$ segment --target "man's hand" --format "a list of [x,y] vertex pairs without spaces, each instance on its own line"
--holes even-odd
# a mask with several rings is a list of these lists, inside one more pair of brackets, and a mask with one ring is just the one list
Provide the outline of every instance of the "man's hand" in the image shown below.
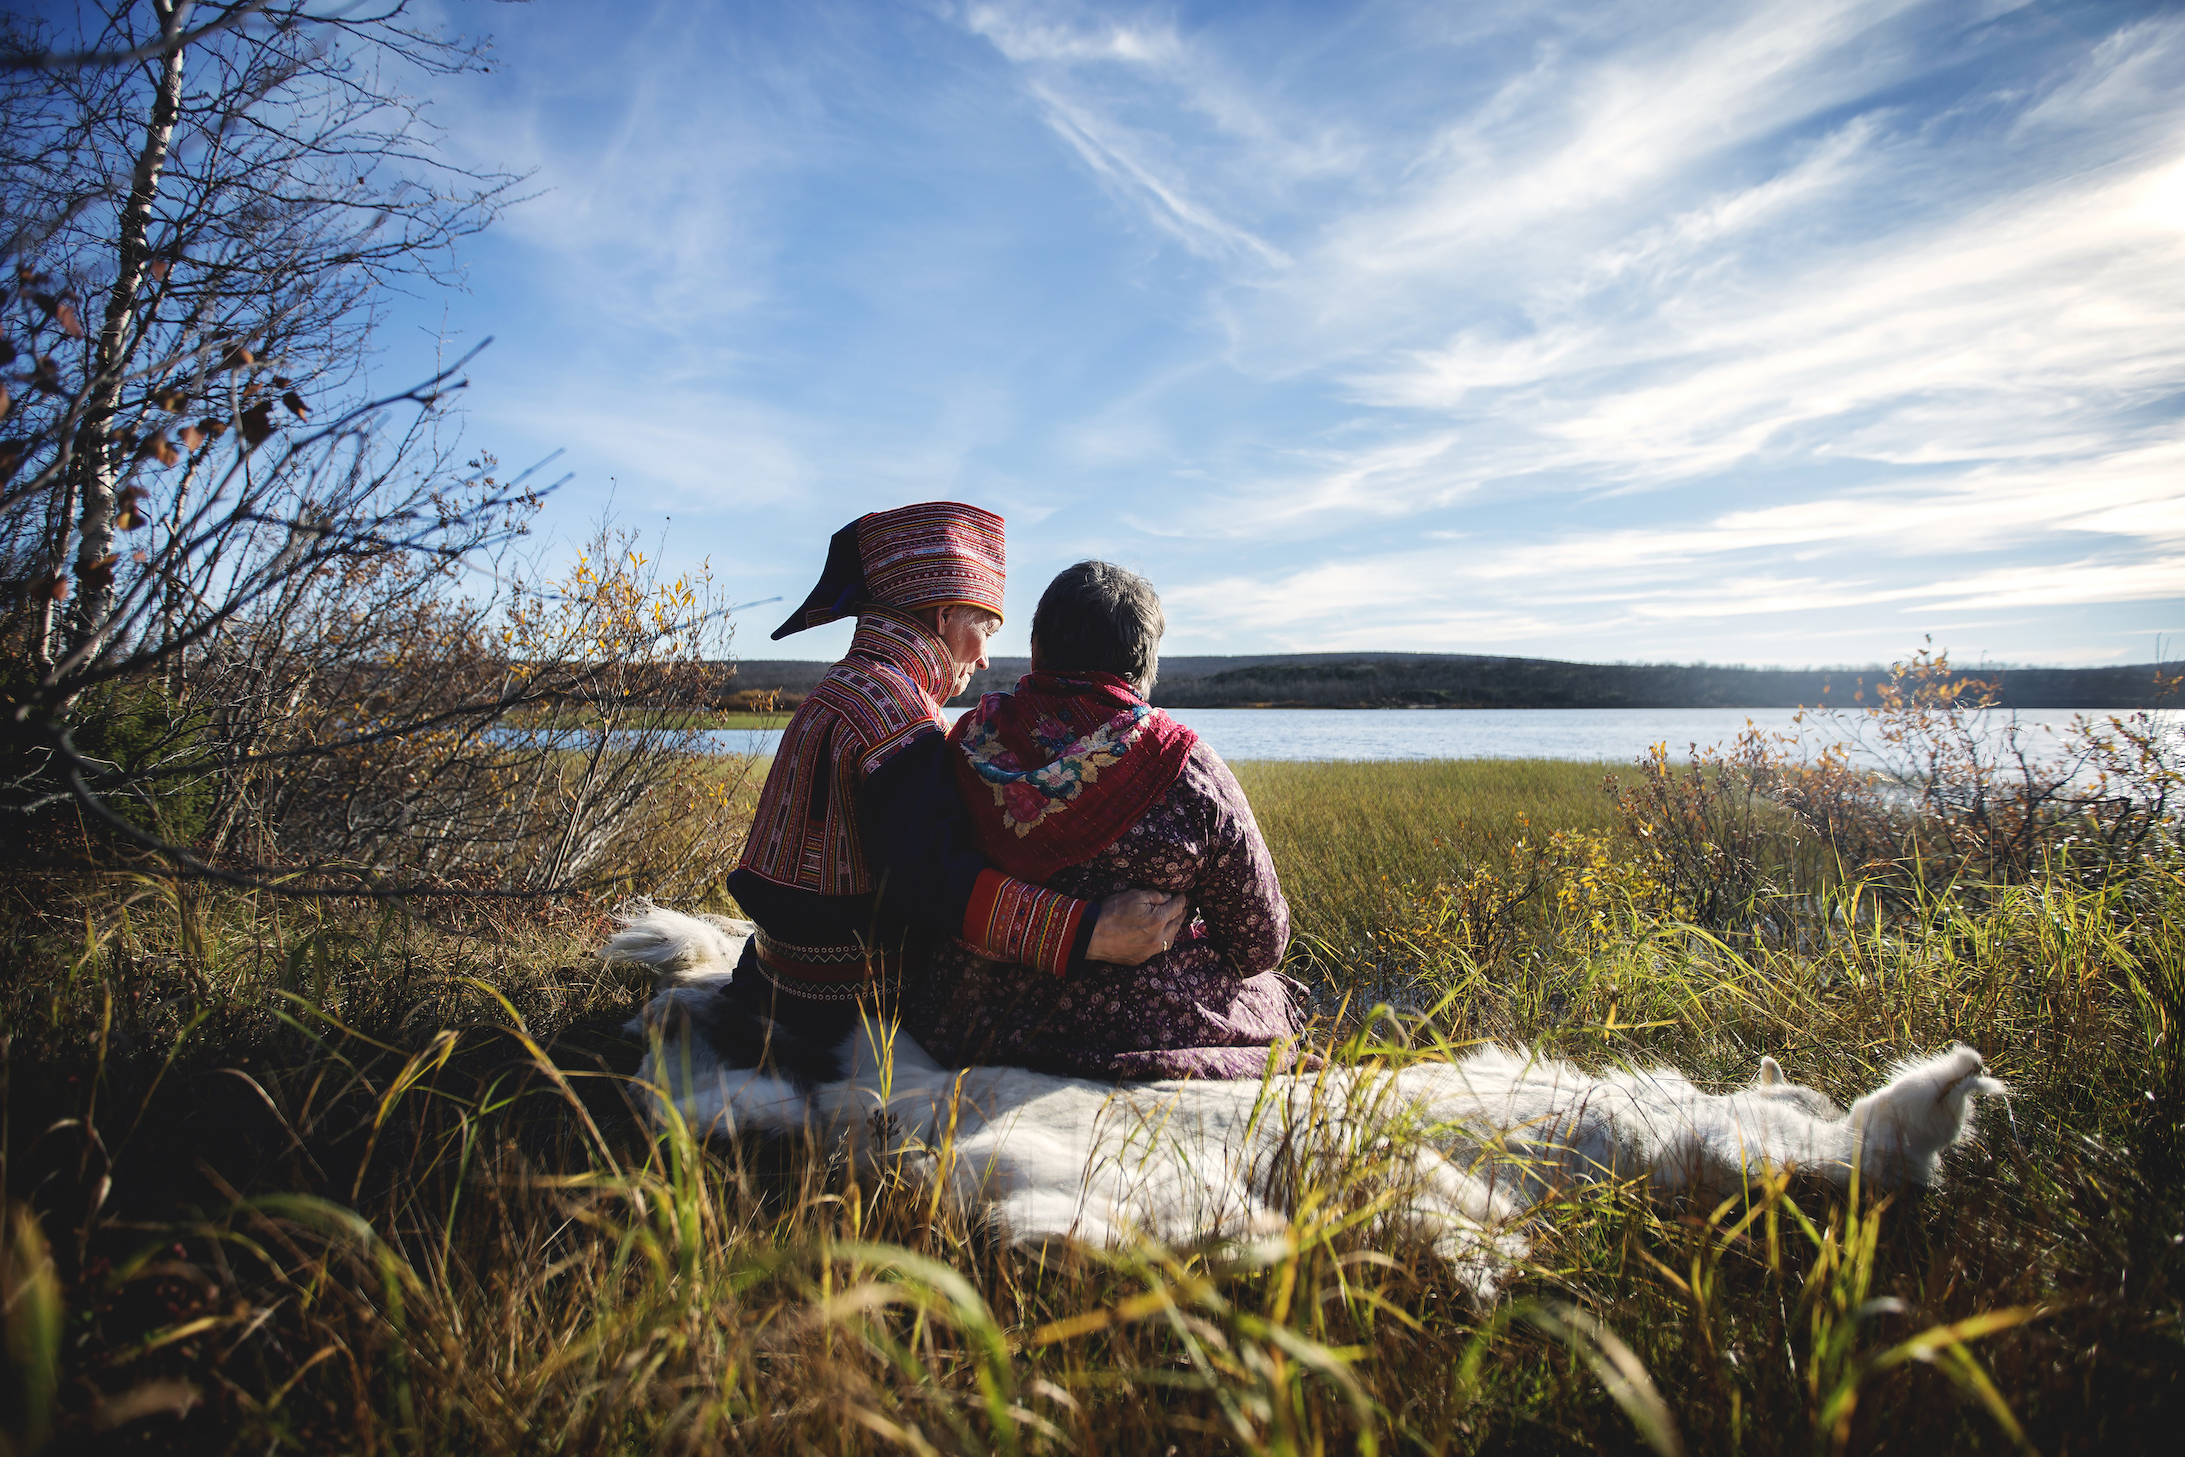
[[1134,967],[1163,952],[1182,929],[1189,907],[1186,895],[1131,888],[1103,899],[1087,955],[1089,960]]

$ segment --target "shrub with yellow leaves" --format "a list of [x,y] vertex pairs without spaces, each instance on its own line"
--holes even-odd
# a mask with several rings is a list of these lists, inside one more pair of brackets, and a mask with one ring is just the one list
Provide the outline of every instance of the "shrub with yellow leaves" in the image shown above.
[[722,682],[731,631],[706,566],[669,577],[628,533],[603,528],[564,573],[512,577],[483,599],[453,591],[439,566],[393,555],[317,574],[280,615],[245,624],[232,650],[208,661],[196,682],[216,703],[214,737],[226,754],[221,813],[209,851],[388,883],[525,894],[609,884],[676,895],[717,881],[740,845],[742,818],[728,809],[751,767],[749,755],[719,754],[698,725]]

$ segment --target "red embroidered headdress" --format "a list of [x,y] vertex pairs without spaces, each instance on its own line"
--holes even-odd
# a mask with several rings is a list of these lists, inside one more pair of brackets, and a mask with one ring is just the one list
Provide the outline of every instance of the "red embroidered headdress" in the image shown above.
[[804,603],[772,635],[773,640],[856,613],[860,602],[875,602],[906,610],[951,603],[969,603],[1001,615],[1005,574],[1004,522],[998,515],[958,502],[927,502],[863,516],[837,532],[831,541],[822,577]]

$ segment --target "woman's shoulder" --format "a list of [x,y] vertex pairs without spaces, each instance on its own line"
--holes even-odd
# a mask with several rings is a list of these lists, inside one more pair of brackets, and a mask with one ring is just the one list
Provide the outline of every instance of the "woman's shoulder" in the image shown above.
[[1235,776],[1221,757],[1203,738],[1197,738],[1191,745],[1181,777],[1198,781],[1236,784]]
[[1180,796],[1226,814],[1249,818],[1249,807],[1241,785],[1224,760],[1202,738],[1193,743],[1171,795]]

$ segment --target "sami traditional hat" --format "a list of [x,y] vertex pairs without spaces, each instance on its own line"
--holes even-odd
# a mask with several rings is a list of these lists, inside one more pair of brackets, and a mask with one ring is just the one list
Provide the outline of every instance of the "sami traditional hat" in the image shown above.
[[1000,515],[955,502],[929,502],[862,516],[833,535],[821,579],[801,606],[770,636],[774,640],[854,614],[861,602],[876,602],[904,609],[963,602],[1001,614],[1005,571],[1004,524]]

